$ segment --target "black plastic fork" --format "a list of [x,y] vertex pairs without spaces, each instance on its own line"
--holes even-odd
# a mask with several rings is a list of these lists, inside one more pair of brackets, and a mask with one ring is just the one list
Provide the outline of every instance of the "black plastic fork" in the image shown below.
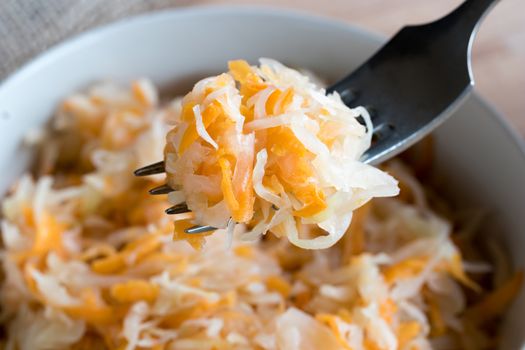
[[[345,78],[328,88],[327,93],[337,92],[349,107],[363,106],[370,112],[374,128],[373,132],[374,138],[372,145],[361,158],[364,163],[377,164],[398,154],[428,134],[447,119],[458,108],[468,95],[474,84],[471,66],[471,47],[480,21],[498,0],[466,0],[451,13],[440,19],[427,24],[404,27],[369,59]],[[163,161],[135,170],[135,176],[146,176],[165,172]],[[169,214],[176,214],[190,211],[184,203],[165,210]],[[198,233],[214,230],[214,227],[197,225],[186,230],[186,233]],[[174,190],[165,184],[149,191],[152,195],[166,194]]]

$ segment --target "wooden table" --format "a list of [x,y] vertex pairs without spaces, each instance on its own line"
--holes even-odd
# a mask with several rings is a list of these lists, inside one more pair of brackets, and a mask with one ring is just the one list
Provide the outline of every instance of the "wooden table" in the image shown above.
[[[473,66],[477,91],[495,105],[497,109],[504,113],[525,137],[525,0],[502,0],[483,22],[473,48]],[[193,2],[200,4],[240,3],[244,4],[248,2],[288,8],[294,8],[340,19],[386,35],[391,35],[406,23],[420,23],[434,19],[446,13],[459,4],[460,0],[295,0],[267,0],[259,1],[231,0],[201,0]]]

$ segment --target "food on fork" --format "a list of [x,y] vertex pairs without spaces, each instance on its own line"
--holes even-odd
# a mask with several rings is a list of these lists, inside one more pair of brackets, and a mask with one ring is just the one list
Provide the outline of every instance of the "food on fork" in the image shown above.
[[235,224],[243,224],[245,231],[241,239],[257,239],[269,231],[279,237],[286,237],[293,245],[308,249],[318,249],[330,247],[342,237],[350,225],[353,212],[373,198],[398,195],[397,180],[384,172],[359,161],[360,157],[370,147],[373,128],[371,118],[364,107],[351,109],[344,104],[337,93],[326,95],[324,90],[310,81],[308,77],[273,60],[262,58],[260,66],[251,66],[245,61],[230,61],[229,72],[200,80],[181,101],[175,116],[177,125],[168,133],[165,154],[165,166],[168,186],[175,190],[168,195],[172,205],[184,205],[192,213],[180,213],[173,218],[182,221],[176,226],[208,225],[233,231]]

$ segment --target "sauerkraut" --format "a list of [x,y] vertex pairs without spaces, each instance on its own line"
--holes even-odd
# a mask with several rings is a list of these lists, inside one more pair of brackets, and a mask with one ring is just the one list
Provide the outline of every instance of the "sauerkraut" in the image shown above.
[[[254,240],[270,231],[280,237],[285,237],[294,245],[308,249],[320,249],[330,247],[340,239],[349,227],[353,211],[375,197],[385,197],[398,195],[397,181],[384,172],[361,162],[360,158],[370,145],[372,133],[372,123],[366,110],[362,107],[351,109],[344,104],[337,93],[326,95],[324,90],[311,82],[308,77],[273,60],[261,59],[260,67],[251,66],[245,61],[230,61],[228,73],[203,79],[182,99],[175,115],[176,125],[168,134],[165,156],[168,184],[177,191],[170,196],[171,203],[176,205],[185,202],[194,215],[175,218],[225,229],[230,222],[244,224],[248,231],[241,237]],[[301,233],[303,225],[314,225],[315,229],[308,228],[308,234]],[[358,121],[359,116],[365,121],[365,126]]]
[[[400,182],[401,196],[376,199],[356,210],[348,231],[334,246],[323,250],[305,250],[273,235],[258,235],[279,218],[267,208],[265,226],[250,243],[241,240],[247,233],[247,227],[236,226],[230,246],[227,228],[215,231],[200,251],[192,248],[188,243],[200,248],[204,235],[188,235],[183,232],[185,221],[177,221],[175,235],[185,240],[173,241],[173,220],[163,212],[169,204],[165,197],[147,195],[147,189],[164,182],[164,174],[145,179],[132,177],[132,170],[154,162],[163,157],[164,137],[180,115],[180,100],[160,104],[153,83],[141,79],[126,87],[104,82],[64,100],[39,146],[39,159],[32,172],[22,176],[2,202],[0,258],[3,272],[0,294],[2,334],[0,348],[13,350],[86,349],[174,349],[265,349],[291,350],[344,349],[361,350],[490,349],[495,347],[492,325],[510,303],[521,285],[521,273],[493,285],[482,283],[494,267],[473,254],[470,239],[474,230],[435,213],[432,199],[407,167],[396,160],[385,167]],[[280,209],[286,208],[287,197],[258,175],[246,180]],[[207,152],[224,143],[208,128],[202,143],[191,143],[187,152]],[[395,182],[381,172],[352,163],[364,172],[359,176],[377,175],[378,182],[393,190]],[[270,155],[253,149],[254,174],[268,166]],[[192,178],[193,185],[185,188],[217,190],[210,182],[217,179]],[[363,199],[385,192],[377,189],[370,193],[370,182],[363,177]],[[364,136],[365,130],[352,120],[346,130]],[[283,231],[297,224],[289,214],[283,215]],[[210,206],[203,209],[210,218],[221,218],[225,204],[214,215]],[[252,135],[235,139],[240,144],[256,142]],[[206,125],[207,108],[199,108],[202,124]],[[236,195],[240,207],[244,202]]]

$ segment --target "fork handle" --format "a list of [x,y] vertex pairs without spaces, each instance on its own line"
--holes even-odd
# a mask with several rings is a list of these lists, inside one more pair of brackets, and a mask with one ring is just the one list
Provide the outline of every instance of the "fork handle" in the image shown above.
[[[458,63],[466,60],[469,77],[469,83],[473,83],[473,76],[471,70],[471,48],[480,22],[500,0],[466,0],[448,14],[434,21],[424,24],[404,26],[379,52],[387,53],[393,47],[394,52],[390,52],[392,57],[405,53],[434,56],[440,60],[448,57],[447,61]],[[347,104],[351,103],[355,95],[351,87],[347,84],[351,74],[327,88],[327,94],[337,90]],[[374,60],[374,56],[365,63],[365,66]],[[457,71],[458,67],[451,66],[449,68]],[[446,52],[436,53],[447,48]],[[460,71],[457,76],[462,76]],[[393,44],[397,39],[398,43]]]
[[468,49],[470,50],[477,28],[481,21],[485,16],[499,0],[466,0],[449,14],[427,25],[447,27],[449,29],[449,33],[457,36],[457,40],[468,40]]

